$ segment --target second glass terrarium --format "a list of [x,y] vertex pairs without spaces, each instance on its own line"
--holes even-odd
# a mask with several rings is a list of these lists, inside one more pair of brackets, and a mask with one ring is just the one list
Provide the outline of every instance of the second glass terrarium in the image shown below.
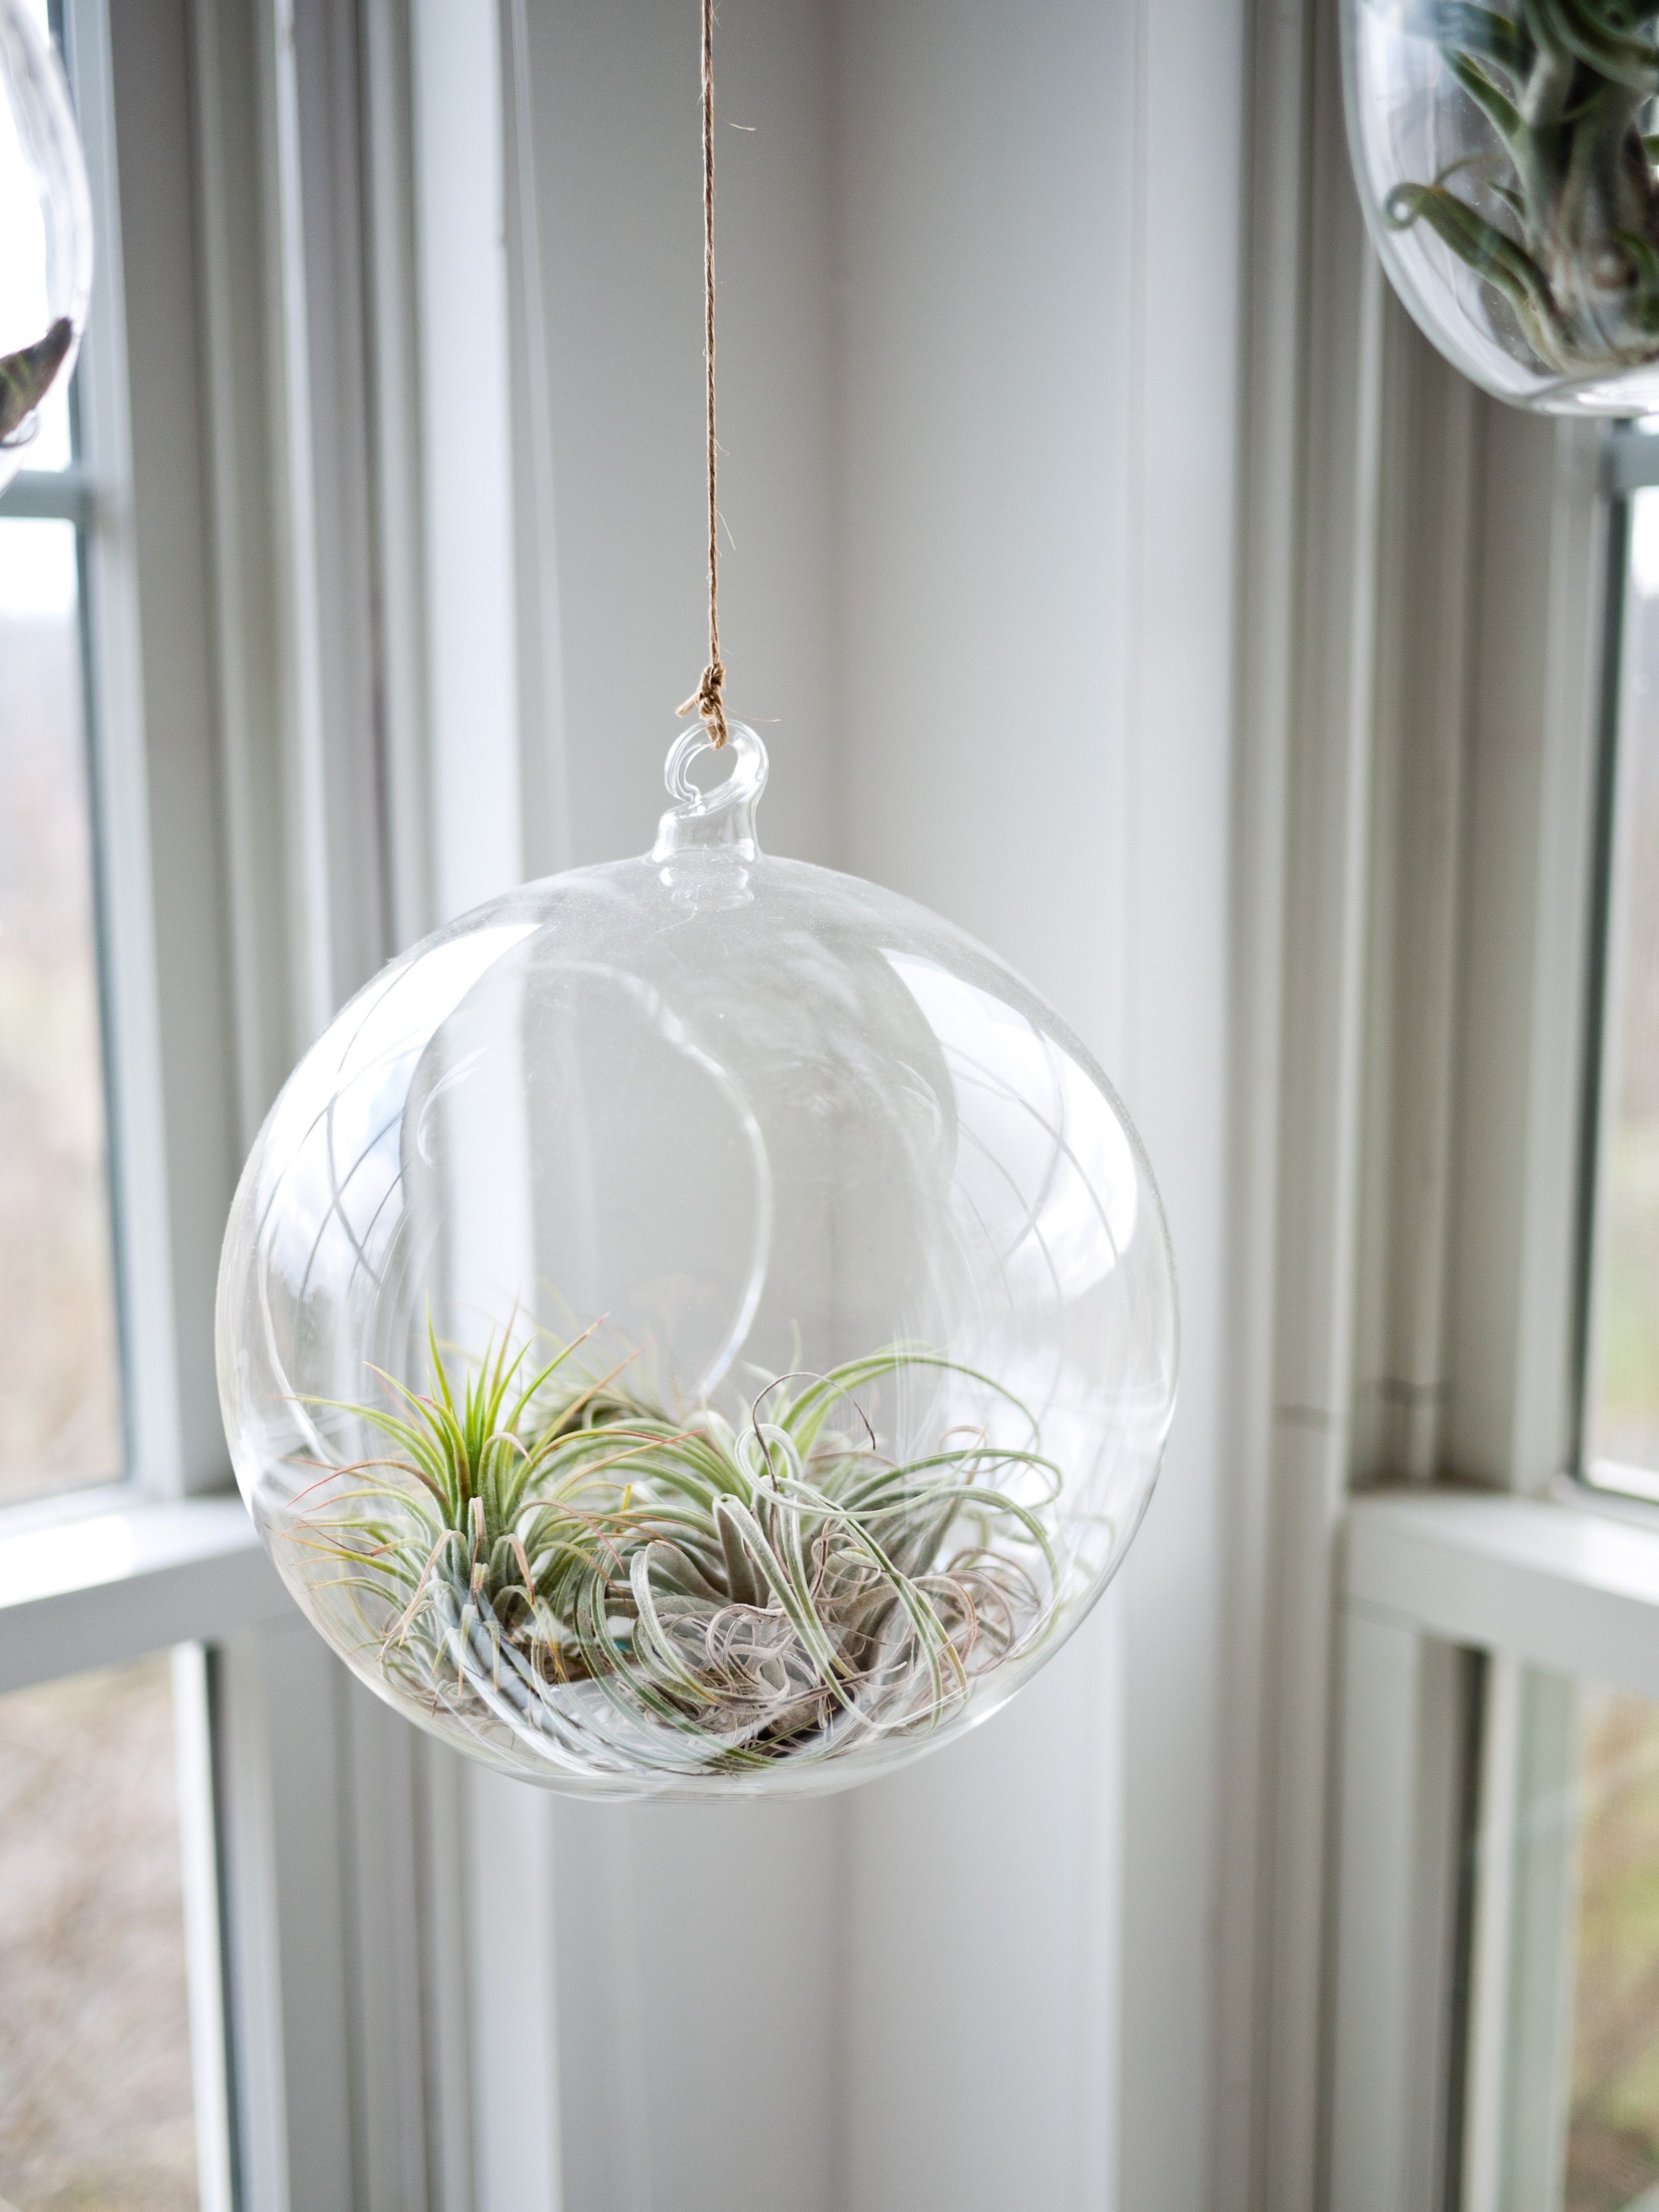
[[246,1165],[226,1239],[218,1305],[221,1387],[238,1478],[280,1568],[313,1621],[372,1686],[422,1723],[520,1776],[589,1794],[742,1793],[831,1787],[909,1757],[991,1712],[1064,1640],[1121,1560],[1151,1492],[1172,1408],[1177,1346],[1174,1273],[1158,1198],[1140,1144],[1100,1070],[1054,1013],[1000,962],[940,918],[872,884],[760,852],[753,818],[767,770],[760,739],[736,723],[711,790],[690,775],[709,739],[696,727],[669,755],[670,807],[649,854],[532,884],[436,934],[385,971],[346,1008],[289,1079]]
[[1659,409],[1659,176],[1653,157],[1659,77],[1659,7],[1643,0],[1555,0],[1539,7],[1516,0],[1342,0],[1346,115],[1357,179],[1369,226],[1389,276],[1425,334],[1467,375],[1503,400],[1550,411],[1638,416]]
[[92,274],[92,237],[88,191],[81,147],[64,75],[39,12],[26,0],[0,0],[0,489],[26,461],[48,393],[64,387],[73,369],[86,319]]

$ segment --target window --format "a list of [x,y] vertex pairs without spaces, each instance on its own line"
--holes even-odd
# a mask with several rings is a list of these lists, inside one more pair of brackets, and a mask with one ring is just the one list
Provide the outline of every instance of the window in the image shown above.
[[22,2212],[51,2212],[70,2204],[95,2212],[141,2205],[146,2212],[196,2212],[199,2200],[172,1670],[163,1656],[0,1698],[0,2198]]
[[1603,2207],[1620,2208],[1659,2187],[1659,1705],[1586,1685],[1577,1699],[1575,1762],[1566,1802],[1575,1872],[1571,1925],[1574,1961],[1565,2212],[1603,2212]]
[[[109,834],[104,735],[94,720],[111,635],[91,619],[88,580],[118,581],[109,511],[123,492],[104,434],[95,458],[80,450],[82,416],[111,413],[119,331],[118,270],[103,270],[101,307],[71,391],[51,394],[22,472],[0,500],[0,2200],[28,2212],[67,2203],[173,2211],[223,2202],[223,2040],[216,2034],[211,1950],[217,1942],[211,1848],[203,1849],[204,1765],[189,1751],[206,1724],[200,1655],[168,1656],[173,1624],[158,1617],[149,1633],[88,1637],[52,1609],[52,1589],[141,1565],[142,1542],[112,1543],[128,1462],[110,1105],[117,1078],[106,1030],[118,978],[104,957],[104,918],[131,825]],[[110,147],[98,129],[105,22],[84,7],[70,21],[91,82],[76,83],[92,169],[107,185]],[[143,1655],[87,1674],[79,1668],[108,1641]]]
[[1612,1489],[1659,1498],[1659,490],[1642,488],[1629,497],[1626,530],[1628,577],[1613,718],[1616,739],[1608,770],[1611,820],[1606,854],[1603,1018],[1588,1340],[1584,1470],[1590,1480]]
[[70,520],[0,519],[0,1246],[8,1255],[0,1290],[0,1498],[111,1478],[121,1472],[123,1452],[93,861],[93,813],[86,744],[78,532]]
[[1499,1667],[1493,1674],[1486,1789],[1473,1854],[1481,1897],[1473,1972],[1487,1984],[1492,2013],[1474,2079],[1465,2193],[1474,2203],[1559,2205],[1561,2212],[1620,2212],[1650,2201],[1659,2183],[1659,1704],[1534,1668]]
[[[1537,428],[1493,410],[1484,425],[1490,535],[1480,541],[1479,674],[1464,750],[1461,1053],[1452,1073],[1468,1142],[1448,1212],[1455,1284],[1440,1476],[1477,1476],[1486,1485],[1389,1484],[1350,1505],[1341,1582],[1341,1761],[1332,2172],[1358,2202],[1466,2212],[1644,2212],[1659,2198],[1659,1208],[1650,1184],[1656,1105],[1659,678],[1659,447],[1650,437]],[[1528,665],[1553,696],[1509,686],[1530,588],[1546,644]]]
[[[0,522],[0,1246],[8,1257],[0,1287],[0,1500],[113,1478],[124,1463],[94,872],[94,801],[85,705],[86,665],[71,392],[60,384],[49,394],[27,453],[31,484],[6,504],[23,512]],[[31,0],[45,28],[46,0]],[[0,160],[22,158],[9,144]]]

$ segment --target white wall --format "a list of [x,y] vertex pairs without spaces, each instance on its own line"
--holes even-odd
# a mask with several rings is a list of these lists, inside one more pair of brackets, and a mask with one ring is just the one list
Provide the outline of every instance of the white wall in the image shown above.
[[[1133,380],[1136,25],[1132,9],[1065,0],[1015,8],[1000,0],[855,0],[839,12],[841,561],[852,699],[847,758],[850,864],[939,908],[994,945],[1054,998],[1111,1067],[1121,1068],[1126,1012],[1128,471]],[[1119,1592],[1017,1705],[965,1743],[848,1800],[851,2094],[847,2203],[860,2212],[1103,2204],[1119,2156],[1117,2002],[1121,1974],[1122,1614]]]
[[[656,0],[555,0],[527,9],[550,398],[567,754],[568,851],[577,865],[644,848],[662,805],[661,762],[705,660],[702,221],[696,9]],[[775,757],[763,835],[776,848],[827,861],[840,850],[832,687],[836,572],[829,11],[818,0],[724,0],[720,33],[719,232],[721,509],[730,532],[722,584],[722,639],[732,710],[760,726]]]
[[1221,1547],[1232,1446],[1222,1386],[1235,1319],[1223,1310],[1228,1142],[1236,556],[1247,22],[1257,14],[1234,0],[1152,0],[1144,13],[1132,526],[1123,1086],[1159,1173],[1181,1273],[1183,1344],[1181,1407],[1153,1504],[1123,1577],[1127,1649],[1124,1803],[1123,2148],[1119,2199],[1126,2212],[1173,2212],[1231,2184],[1212,2168],[1221,2051],[1214,2012],[1218,1919],[1215,1876],[1230,1840],[1229,1808],[1218,1803],[1224,1615],[1232,1599]]
[[[663,805],[662,761],[704,660],[701,208],[696,11],[659,0],[561,0],[526,9],[552,440],[563,719],[565,819],[549,840],[578,864],[645,848]],[[835,2212],[839,2204],[839,1890],[845,1853],[841,1807],[595,1808],[561,1802],[554,1810],[565,2212],[730,2212],[784,2203],[794,2212]],[[836,580],[830,9],[723,0],[718,71],[723,124],[718,143],[721,509],[730,531],[721,597],[729,704],[761,727],[774,757],[762,836],[774,848],[831,863],[844,858],[833,678]]]
[[[854,2003],[875,2014],[855,2075],[853,2206],[1100,2204],[1186,2212],[1206,2200],[1209,2142],[1215,1699],[1219,1640],[1218,1370],[1225,1071],[1235,385],[1243,10],[1203,0],[1160,0],[1157,7],[865,0],[842,10],[843,568],[860,714],[853,756],[852,864],[949,912],[1030,972],[1103,1056],[1148,1142],[1170,1213],[1183,1294],[1183,1401],[1161,1486],[1118,1589],[1045,1679],[978,1738],[853,1800]],[[935,1992],[951,2031],[916,2048],[915,2010],[879,2002],[901,1970]]]
[[[856,867],[925,899],[988,938],[1048,991],[1116,1074],[1157,1163],[1175,1231],[1186,1320],[1182,1405],[1163,1486],[1120,1586],[1039,1682],[976,1735],[889,1782],[810,1807],[551,1810],[566,2212],[797,2212],[1195,2211],[1208,2189],[1217,1650],[1220,1237],[1242,0],[723,0],[718,64],[725,127],[719,136],[725,639],[732,706],[763,726],[775,758],[762,835],[770,847]],[[684,0],[548,0],[526,10],[551,443],[562,766],[526,781],[558,819],[526,826],[526,846],[587,860],[642,848],[659,810],[660,757],[702,661],[696,9]],[[533,2187],[489,2193],[532,2212]],[[538,1982],[551,1960],[510,1962]]]

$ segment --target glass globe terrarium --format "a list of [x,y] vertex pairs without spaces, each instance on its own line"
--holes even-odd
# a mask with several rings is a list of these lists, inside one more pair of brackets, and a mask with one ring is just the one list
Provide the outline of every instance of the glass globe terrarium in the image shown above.
[[0,0],[0,489],[17,473],[38,428],[41,404],[53,386],[67,386],[84,328],[92,273],[92,236],[88,193],[82,152],[64,75],[39,15],[27,0]]
[[1177,1312],[1168,1237],[1146,1155],[1103,1075],[1051,1010],[992,955],[937,916],[868,883],[760,853],[754,833],[767,757],[755,733],[735,723],[715,787],[700,792],[688,770],[710,740],[695,726],[669,754],[670,808],[649,855],[537,882],[438,932],[364,988],[304,1060],[274,1107],[243,1174],[225,1243],[217,1312],[221,1391],[239,1482],[284,1577],[313,1623],[370,1686],[424,1726],[520,1777],[588,1794],[740,1794],[832,1788],[915,1755],[994,1711],[1078,1623],[1123,1555],[1150,1494],[1173,1406]]
[[1523,6],[1519,0],[1342,0],[1346,92],[1350,144],[1364,214],[1387,274],[1425,335],[1459,369],[1500,399],[1549,411],[1638,416],[1659,409],[1659,179],[1650,149],[1659,82],[1659,7],[1643,0],[1552,0],[1548,7]]

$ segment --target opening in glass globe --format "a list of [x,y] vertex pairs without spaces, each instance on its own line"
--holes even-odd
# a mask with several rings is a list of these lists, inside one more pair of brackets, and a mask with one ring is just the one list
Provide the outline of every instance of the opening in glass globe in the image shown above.
[[45,27],[45,11],[26,0],[0,0],[0,489],[26,464],[48,393],[67,387],[84,327],[92,274],[92,234],[88,193],[82,151],[64,75]]
[[281,1571],[312,1621],[369,1685],[422,1724],[518,1775],[577,1791],[738,1794],[832,1787],[913,1756],[995,1710],[1076,1625],[1121,1559],[1150,1494],[1172,1408],[1176,1353],[1176,1285],[1158,1197],[1139,1141],[1097,1066],[1049,1007],[994,957],[933,913],[860,880],[760,853],[753,823],[767,761],[758,737],[735,723],[715,788],[699,792],[688,770],[709,740],[696,727],[669,755],[671,805],[649,855],[543,880],[476,911],[386,969],[341,1014],[287,1084],[246,1166],[224,1246],[217,1327],[221,1389],[238,1480]]
[[1550,9],[1498,0],[1487,6],[1445,5],[1443,0],[1342,0],[1349,142],[1369,227],[1389,276],[1425,335],[1465,374],[1501,399],[1550,411],[1638,416],[1659,409],[1659,178],[1650,151],[1659,72],[1659,8],[1644,1],[1614,15],[1576,0]]

